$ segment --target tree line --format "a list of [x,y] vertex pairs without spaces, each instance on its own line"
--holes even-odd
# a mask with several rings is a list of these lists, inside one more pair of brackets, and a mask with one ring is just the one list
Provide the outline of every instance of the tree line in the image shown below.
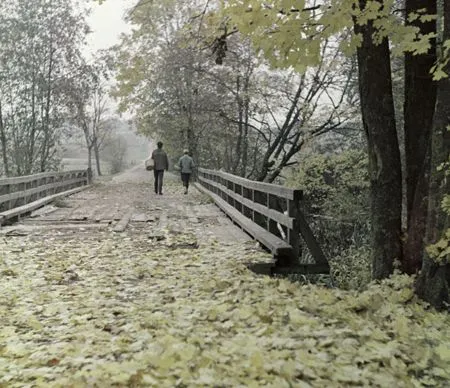
[[107,64],[100,58],[87,60],[84,50],[86,46],[86,38],[90,31],[87,21],[88,3],[81,1],[57,0],[48,1],[22,0],[3,0],[0,5],[0,143],[1,151],[0,174],[4,176],[17,176],[58,169],[61,161],[61,152],[65,143],[78,134],[84,134],[85,146],[89,153],[88,164],[94,159],[96,172],[101,175],[100,158],[100,150],[108,143],[118,142],[112,134],[111,115],[106,104],[108,92],[107,88]]

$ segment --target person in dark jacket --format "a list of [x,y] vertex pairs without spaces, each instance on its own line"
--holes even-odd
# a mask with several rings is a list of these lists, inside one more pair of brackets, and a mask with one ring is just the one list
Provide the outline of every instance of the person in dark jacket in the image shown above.
[[163,144],[160,140],[157,144],[157,149],[154,150],[151,157],[154,162],[154,179],[155,177],[154,185],[155,193],[161,195],[162,195],[163,178],[164,174],[164,170],[168,171],[169,163],[168,158],[166,152],[162,148]]
[[189,151],[185,148],[184,153],[184,154],[180,159],[178,164],[181,172],[181,178],[183,182],[183,186],[185,187],[185,191],[184,194],[188,194],[189,183],[191,175],[195,166],[193,159],[189,155]]

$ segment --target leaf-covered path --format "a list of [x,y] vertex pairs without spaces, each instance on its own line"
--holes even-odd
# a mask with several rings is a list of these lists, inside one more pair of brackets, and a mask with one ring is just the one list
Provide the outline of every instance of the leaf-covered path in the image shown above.
[[[260,387],[347,387],[351,386],[398,387],[445,386],[450,377],[450,321],[448,316],[428,311],[412,296],[409,278],[398,276],[361,294],[327,289],[311,285],[304,286],[253,274],[244,267],[247,261],[266,259],[267,255],[234,226],[203,196],[193,190],[183,197],[180,183],[175,178],[167,179],[164,196],[154,196],[148,176],[136,169],[109,182],[98,185],[67,200],[56,208],[48,208],[16,225],[0,230],[0,387]],[[126,219],[130,221],[123,231],[117,226]]]

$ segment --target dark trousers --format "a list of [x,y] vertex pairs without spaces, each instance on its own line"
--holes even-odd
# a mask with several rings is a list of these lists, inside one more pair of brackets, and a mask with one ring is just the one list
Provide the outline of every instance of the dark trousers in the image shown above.
[[158,194],[162,194],[163,178],[164,174],[164,170],[154,170],[154,185],[155,193]]
[[189,173],[181,173],[181,177],[183,184],[183,185],[187,190],[189,187],[189,183],[191,174]]

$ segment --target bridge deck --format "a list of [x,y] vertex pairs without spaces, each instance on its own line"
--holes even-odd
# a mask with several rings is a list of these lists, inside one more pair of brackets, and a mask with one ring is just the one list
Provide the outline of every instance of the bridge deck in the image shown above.
[[91,233],[96,230],[100,230],[143,234],[149,237],[176,233],[194,236],[199,243],[207,243],[213,240],[222,243],[250,241],[249,236],[233,224],[208,198],[193,187],[188,195],[183,195],[183,188],[177,178],[171,174],[166,175],[163,196],[154,195],[151,174],[139,166],[110,180],[102,183],[50,205],[41,208],[33,212],[30,217],[23,218],[17,223],[0,229],[1,235],[31,234],[45,238],[47,234],[64,234],[87,230]]

